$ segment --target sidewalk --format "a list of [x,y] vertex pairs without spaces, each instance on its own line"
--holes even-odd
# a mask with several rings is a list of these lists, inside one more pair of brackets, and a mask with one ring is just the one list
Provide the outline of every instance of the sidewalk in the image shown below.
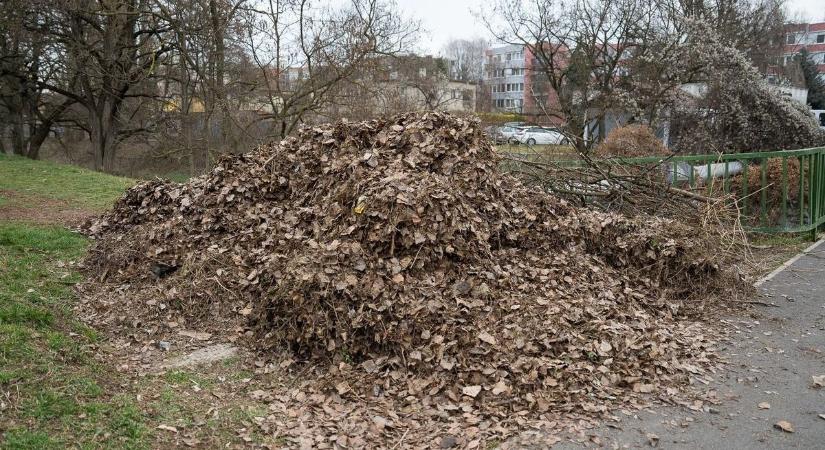
[[[825,419],[818,416],[825,413],[825,387],[814,389],[811,376],[825,375],[825,244],[820,243],[784,270],[760,286],[756,300],[776,306],[754,306],[752,310],[729,321],[738,329],[722,351],[731,364],[708,388],[715,388],[722,403],[705,412],[695,412],[682,407],[664,407],[641,411],[635,418],[619,414],[623,421],[586,433],[597,436],[603,448],[646,448],[691,449],[825,449]],[[552,448],[574,449],[599,447],[592,442],[585,444],[566,442]],[[785,433],[772,426],[781,419],[793,424],[794,433]],[[759,404],[764,402],[770,404],[770,409],[760,409]]]

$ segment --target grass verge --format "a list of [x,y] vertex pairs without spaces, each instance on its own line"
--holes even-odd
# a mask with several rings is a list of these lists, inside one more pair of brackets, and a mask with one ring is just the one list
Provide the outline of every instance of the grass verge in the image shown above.
[[12,191],[18,195],[11,199],[5,198],[4,202],[14,201],[18,197],[24,201],[33,195],[66,202],[70,206],[80,209],[99,211],[111,206],[114,200],[128,187],[134,184],[135,180],[110,175],[73,166],[59,164],[46,161],[32,160],[17,156],[0,154],[0,191]]
[[143,413],[127,396],[114,394],[112,373],[96,358],[99,335],[71,318],[73,296],[71,286],[79,280],[79,275],[73,268],[86,249],[87,242],[84,237],[56,226],[37,227],[19,223],[0,223],[0,434],[0,448],[8,449],[91,448],[149,448]]

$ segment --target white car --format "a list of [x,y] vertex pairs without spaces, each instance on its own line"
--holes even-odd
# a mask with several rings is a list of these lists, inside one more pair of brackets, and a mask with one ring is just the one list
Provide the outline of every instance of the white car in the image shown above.
[[529,145],[534,145],[538,144],[545,145],[559,145],[567,143],[565,136],[558,131],[553,129],[538,127],[533,127],[524,129],[518,131],[514,137],[515,141]]
[[516,134],[520,131],[521,127],[503,126],[497,129],[495,137],[497,143],[514,143]]

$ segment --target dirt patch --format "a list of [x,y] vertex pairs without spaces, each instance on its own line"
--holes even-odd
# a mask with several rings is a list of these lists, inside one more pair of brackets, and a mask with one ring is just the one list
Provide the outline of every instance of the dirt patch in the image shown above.
[[217,362],[226,360],[236,356],[238,352],[238,348],[232,345],[226,344],[217,344],[201,348],[185,355],[167,360],[161,366],[166,369],[181,368],[189,368],[201,365],[206,365]]
[[346,122],[302,129],[296,137],[239,156],[223,158],[211,173],[182,184],[157,181],[139,184],[127,192],[112,212],[89,224],[88,231],[97,240],[85,265],[96,282],[86,285],[85,313],[98,324],[144,341],[164,337],[180,326],[255,348],[276,370],[291,371],[293,378],[279,391],[257,394],[270,405],[261,429],[282,433],[298,446],[361,446],[386,438],[412,446],[458,445],[472,447],[492,443],[539,423],[600,418],[616,407],[637,408],[656,398],[682,403],[692,379],[716,367],[714,341],[702,320],[718,306],[713,294],[723,286],[738,287],[740,279],[719,265],[700,233],[675,221],[644,217],[631,218],[579,208],[497,171],[499,158],[475,122],[429,112],[355,124]]
[[62,225],[72,227],[79,226],[90,218],[97,214],[95,211],[70,206],[69,202],[45,197],[35,194],[26,193],[10,190],[0,190],[0,220],[15,221],[44,225]]

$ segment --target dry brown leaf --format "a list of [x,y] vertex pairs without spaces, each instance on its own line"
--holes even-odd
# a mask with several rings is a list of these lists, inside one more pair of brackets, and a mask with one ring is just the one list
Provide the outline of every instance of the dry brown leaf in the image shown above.
[[791,433],[795,432],[794,431],[793,425],[789,422],[784,420],[781,420],[774,424],[774,428],[778,429],[784,432]]
[[491,345],[496,345],[497,342],[495,338],[490,334],[485,331],[483,331],[479,333],[478,338],[480,340]]
[[502,393],[509,391],[509,387],[505,384],[503,380],[499,380],[493,387],[492,392],[494,395],[498,395]]
[[163,424],[157,426],[157,429],[168,431],[175,433],[178,433],[178,429],[176,427]]
[[[265,426],[287,432],[295,445],[363,448],[381,441],[342,429],[349,415],[373,433],[382,424],[423,423],[392,437],[399,446],[428,447],[445,435],[461,432],[461,446],[498,439],[500,417],[529,430],[537,418],[575,409],[585,417],[602,417],[610,408],[639,408],[637,393],[658,393],[678,401],[689,379],[702,380],[718,363],[712,332],[707,337],[696,324],[713,305],[713,286],[739,286],[739,279],[706,248],[715,248],[707,230],[655,218],[621,216],[578,207],[501,172],[502,161],[475,121],[438,113],[412,113],[368,122],[342,122],[303,128],[284,140],[216,160],[214,169],[183,184],[155,180],[137,184],[88,230],[95,239],[84,265],[92,280],[84,302],[106,328],[126,337],[136,330],[168,330],[167,323],[214,339],[248,343],[260,355],[294,351],[284,358],[304,361],[314,370],[302,371],[299,392],[262,398],[273,411]],[[295,376],[287,366],[256,360],[255,371]],[[150,275],[155,262],[184,269],[162,278]],[[408,405],[430,404],[436,415],[420,417]],[[439,435],[424,436],[423,430],[437,414]],[[702,302],[689,301],[694,292],[711,295]],[[485,387],[496,401],[479,401]],[[699,411],[705,404],[698,400],[685,406]],[[403,420],[390,414],[404,404]],[[139,360],[121,367],[140,367]]]
[[812,383],[814,388],[816,388],[825,387],[825,375],[819,375],[817,376],[812,376]]
[[482,388],[480,385],[474,385],[470,386],[466,386],[462,388],[462,394],[474,398],[481,392]]
[[762,402],[758,404],[758,408],[761,409],[770,409],[771,407],[772,406],[768,403],[766,402]]
[[389,421],[385,418],[381,416],[373,416],[372,419],[373,422],[379,431],[380,431],[387,427],[389,423]]

